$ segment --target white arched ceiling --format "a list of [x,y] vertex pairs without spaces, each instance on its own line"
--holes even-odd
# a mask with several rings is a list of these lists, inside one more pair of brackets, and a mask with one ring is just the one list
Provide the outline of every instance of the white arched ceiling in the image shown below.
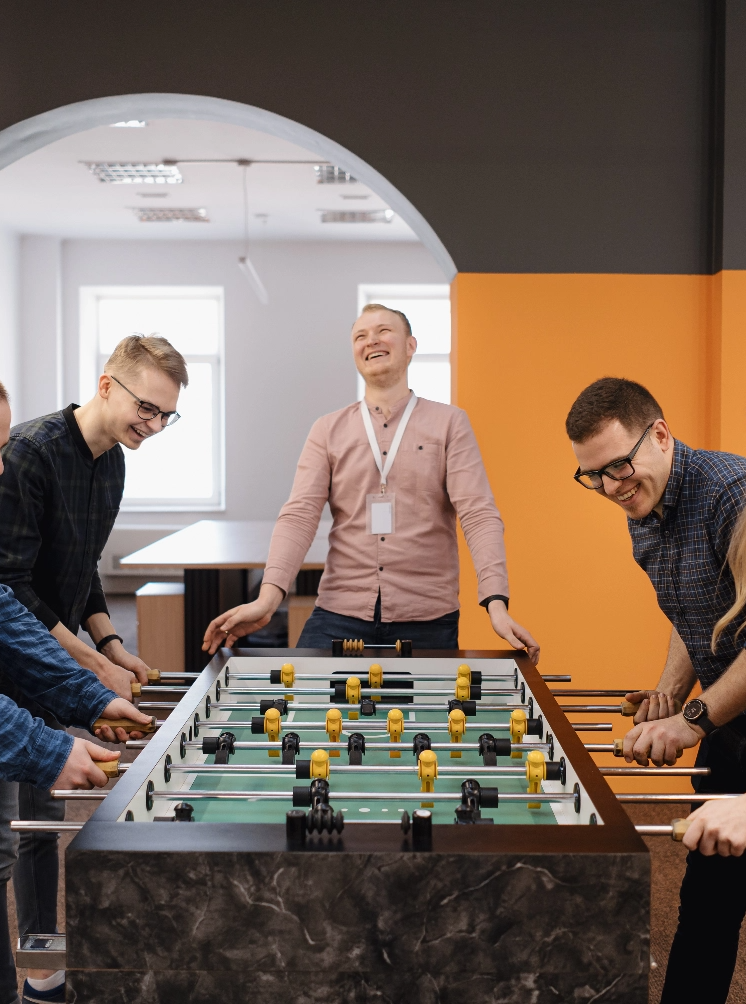
[[290,119],[265,110],[238,102],[205,96],[161,93],[148,93],[97,98],[64,106],[25,120],[0,131],[0,169],[53,142],[70,135],[117,121],[136,119],[174,118],[219,121],[262,131],[304,147],[349,172],[380,196],[409,226],[436,261],[449,282],[456,276],[456,267],[447,250],[425,218],[383,175],[353,153],[327,137]]

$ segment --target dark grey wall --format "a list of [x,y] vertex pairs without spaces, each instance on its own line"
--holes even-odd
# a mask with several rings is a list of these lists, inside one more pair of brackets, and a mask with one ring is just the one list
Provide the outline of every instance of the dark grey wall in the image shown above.
[[[292,0],[207,4],[184,0],[111,8],[84,0],[71,3],[5,0],[0,35],[0,128],[66,103],[106,95],[152,91],[204,94],[245,102],[282,114],[324,133],[367,160],[400,189],[429,220],[462,271],[695,273],[712,271],[719,261],[719,103],[717,41],[724,20],[739,30],[725,46],[727,87],[734,87],[726,123],[725,205],[746,219],[746,185],[741,180],[745,149],[742,85],[744,0],[405,0],[309,3]],[[729,268],[746,266],[746,227],[726,226]]]

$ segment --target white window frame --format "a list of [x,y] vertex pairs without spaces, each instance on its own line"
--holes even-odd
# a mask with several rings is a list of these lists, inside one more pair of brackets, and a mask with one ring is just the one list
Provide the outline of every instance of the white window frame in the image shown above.
[[80,286],[79,294],[79,401],[89,400],[94,394],[106,357],[99,352],[98,305],[100,300],[109,298],[158,299],[196,299],[213,298],[219,303],[218,355],[185,355],[185,363],[210,362],[213,366],[213,426],[215,438],[213,453],[213,476],[214,494],[211,500],[171,499],[156,499],[122,500],[121,511],[134,512],[213,512],[225,510],[225,466],[224,319],[224,286],[158,286],[113,285],[109,286]]
[[[397,283],[382,284],[378,283],[358,284],[358,316],[362,313],[363,308],[369,303],[384,302],[389,298],[428,299],[426,300],[443,299],[450,302],[450,286],[446,283],[405,284]],[[445,356],[451,366],[451,353],[422,353],[418,351],[416,357],[418,361],[429,362],[442,361]],[[365,382],[358,372],[357,377],[357,399],[362,401],[365,391]]]

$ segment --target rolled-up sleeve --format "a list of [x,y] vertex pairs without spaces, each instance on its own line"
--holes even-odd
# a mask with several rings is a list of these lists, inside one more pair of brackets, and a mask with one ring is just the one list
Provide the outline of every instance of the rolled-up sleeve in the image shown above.
[[325,421],[322,417],[313,425],[300,456],[290,496],[281,510],[273,532],[267,563],[262,582],[276,585],[287,594],[315,537],[324,507],[329,498],[332,471],[328,451]]
[[504,524],[495,503],[476,439],[466,413],[456,409],[446,446],[446,468],[447,492],[459,518],[477,573],[479,602],[492,595],[509,596],[507,564],[504,542]]
[[21,709],[5,695],[0,695],[0,778],[11,781],[26,782],[40,788],[51,788],[67,761],[74,739],[65,732],[48,728],[42,720],[32,717],[28,711]]

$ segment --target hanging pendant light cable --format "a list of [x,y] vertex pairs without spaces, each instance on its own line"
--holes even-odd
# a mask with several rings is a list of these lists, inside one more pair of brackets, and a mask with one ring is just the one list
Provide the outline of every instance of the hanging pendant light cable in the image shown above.
[[268,292],[249,257],[249,216],[247,171],[249,165],[241,164],[242,174],[243,199],[244,221],[244,255],[238,258],[239,267],[247,278],[258,299],[263,305],[267,305],[269,301]]

